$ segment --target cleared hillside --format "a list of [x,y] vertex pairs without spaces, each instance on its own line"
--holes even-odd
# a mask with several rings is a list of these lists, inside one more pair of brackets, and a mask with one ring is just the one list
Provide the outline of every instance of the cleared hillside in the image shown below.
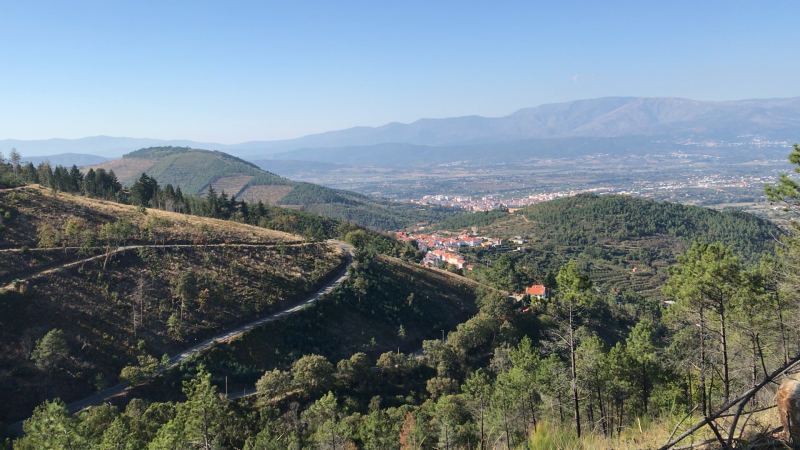
[[[406,263],[394,258],[380,256],[359,260],[347,282],[324,300],[286,320],[275,321],[253,330],[232,341],[215,346],[151,383],[114,400],[121,404],[139,396],[159,400],[174,399],[179,393],[182,379],[194,374],[201,365],[212,374],[215,384],[223,387],[226,381],[231,392],[246,388],[250,390],[265,370],[284,369],[306,354],[320,354],[334,362],[347,359],[355,353],[363,352],[373,361],[385,352],[415,352],[421,350],[423,340],[441,338],[443,329],[448,334],[479,311],[475,302],[480,286],[468,279]],[[418,390],[426,390],[423,381]]]
[[[25,416],[41,401],[56,397],[69,401],[85,397],[102,387],[116,384],[122,367],[136,363],[138,356],[172,354],[191,346],[195,341],[294,304],[340,271],[346,257],[338,247],[320,243],[306,244],[297,236],[236,223],[151,210],[143,214],[134,207],[61,194],[57,197],[36,188],[0,191],[0,206],[9,214],[0,233],[0,276],[5,286],[0,291],[0,400],[3,404],[0,420],[11,422]],[[66,337],[65,353],[50,370],[41,370],[32,359],[37,340],[56,328]]]
[[334,189],[303,182],[295,182],[262,170],[253,164],[222,152],[176,147],[155,147],[128,153],[121,159],[85,168],[84,171],[100,168],[114,171],[122,184],[130,186],[144,173],[156,179],[163,186],[170,184],[174,187],[180,187],[184,194],[195,195],[205,195],[211,185],[218,193],[224,190],[226,194],[251,203],[262,202],[266,204],[290,207],[342,220],[352,221],[362,225],[385,230],[399,229],[420,221],[440,220],[453,212],[439,208],[424,208],[374,199],[352,192]]

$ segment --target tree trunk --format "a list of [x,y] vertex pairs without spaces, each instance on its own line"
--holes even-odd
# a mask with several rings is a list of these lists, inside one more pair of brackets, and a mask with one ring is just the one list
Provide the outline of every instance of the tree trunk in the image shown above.
[[599,383],[597,383],[597,390],[596,392],[601,424],[605,438],[609,436],[608,435],[607,420],[601,392]]
[[480,421],[480,448],[481,450],[485,450],[484,424],[484,417],[485,403],[483,399],[481,400]]
[[532,419],[533,429],[534,427],[534,432],[536,431],[537,423],[536,415],[535,410],[535,406],[533,400],[533,394],[529,392],[529,398],[528,400]]
[[705,341],[705,329],[704,312],[701,307],[700,312],[700,378],[701,400],[703,416],[705,416],[710,412],[706,395],[706,376],[705,372],[706,368]]
[[571,365],[572,385],[574,409],[574,417],[576,428],[577,436],[581,438],[581,424],[579,406],[578,388],[577,379],[574,331],[574,311],[572,306],[570,304],[569,311],[569,340]]
[[644,410],[645,414],[648,414],[649,398],[649,379],[647,373],[647,368],[646,363],[642,363],[642,397]]
[[785,329],[782,312],[782,306],[781,306],[779,293],[776,290],[775,294],[775,298],[777,307],[779,322],[779,326],[781,338],[783,355],[784,360],[784,364],[787,364],[789,359],[787,339]]
[[720,322],[720,343],[722,355],[723,373],[722,372],[723,392],[723,404],[727,404],[729,400],[730,396],[729,362],[728,358],[727,339],[727,329],[725,319],[725,313],[724,306],[721,306],[719,314]]
[[520,398],[520,409],[525,435],[529,434],[528,433],[528,424],[527,417],[525,409],[525,400],[524,396]]
[[506,444],[507,450],[510,450],[511,447],[509,427],[507,415],[507,406],[506,400],[504,394],[502,398],[503,406],[503,418],[506,437]]

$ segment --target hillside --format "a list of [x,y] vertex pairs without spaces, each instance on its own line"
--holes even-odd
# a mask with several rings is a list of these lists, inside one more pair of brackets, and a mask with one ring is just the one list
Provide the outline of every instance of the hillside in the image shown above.
[[[507,295],[451,273],[421,267],[375,251],[391,242],[385,237],[360,230],[349,232],[345,239],[357,250],[346,281],[312,306],[249,331],[229,341],[222,342],[97,407],[70,417],[59,402],[45,403],[24,426],[27,436],[14,443],[21,448],[42,448],[61,429],[69,436],[58,441],[113,448],[172,448],[204,440],[225,449],[340,448],[403,448],[409,443],[419,448],[558,448],[559,435],[578,443],[567,448],[653,448],[670,439],[667,435],[683,417],[690,424],[709,416],[701,412],[693,415],[696,388],[706,389],[696,375],[697,345],[714,355],[706,363],[717,373],[720,352],[730,352],[733,377],[726,381],[736,393],[752,388],[749,370],[758,355],[746,336],[762,334],[769,351],[761,362],[765,373],[781,365],[779,327],[772,318],[781,313],[796,315],[797,309],[787,296],[777,312],[761,305],[774,295],[763,291],[762,278],[737,273],[707,274],[729,294],[731,347],[720,347],[711,327],[697,330],[693,306],[680,301],[670,307],[644,302],[629,304],[636,294],[624,288],[618,297],[607,280],[597,280],[598,251],[620,252],[626,242],[637,244],[639,254],[658,247],[664,257],[698,235],[727,236],[733,246],[741,244],[737,239],[752,239],[751,253],[766,247],[765,235],[775,230],[767,223],[745,215],[720,213],[617,196],[600,197],[585,195],[527,208],[516,215],[478,214],[473,222],[494,233],[525,230],[535,242],[551,244],[527,255],[577,258],[578,263],[559,267],[559,289],[549,301],[511,302]],[[493,284],[521,273],[522,261],[485,252],[490,269],[476,269],[475,275]],[[754,407],[762,409],[771,403],[775,392],[765,390]],[[771,436],[760,423],[749,427],[760,441]],[[469,216],[458,216],[444,225],[470,226]],[[705,407],[715,412],[724,401],[717,391],[712,405],[708,399]],[[585,425],[585,442],[574,435],[573,423]],[[754,303],[740,302],[739,289],[753,295]],[[584,274],[596,279],[596,290],[582,281]],[[796,327],[788,327],[785,339],[797,339]],[[678,273],[669,283],[692,284]],[[582,305],[575,307],[567,294],[579,296]],[[712,438],[711,431],[693,436],[700,440]],[[577,343],[563,338],[572,333],[580,335]],[[410,248],[404,248],[403,257],[417,257]],[[697,245],[692,251],[708,251]]]
[[584,194],[530,206],[518,210],[513,214],[479,213],[454,217],[444,221],[437,226],[441,230],[457,231],[475,226],[485,235],[506,238],[521,236],[529,241],[527,252],[510,251],[520,246],[512,244],[503,252],[479,250],[463,250],[471,261],[480,264],[470,276],[508,289],[520,291],[524,285],[547,282],[548,274],[554,274],[563,263],[573,258],[601,287],[625,289],[638,296],[664,299],[660,287],[667,278],[666,267],[676,263],[676,255],[685,252],[694,240],[701,239],[707,242],[719,241],[734,248],[748,265],[774,249],[775,239],[783,233],[776,225],[755,216],[737,211],[720,211],[672,203],[662,203],[628,196]]
[[[231,222],[147,209],[145,215],[134,207],[62,194],[55,198],[49,191],[30,188],[0,191],[0,203],[4,217],[0,240],[0,325],[0,400],[3,404],[0,421],[12,422],[25,416],[43,400],[58,397],[70,402],[117,383],[122,367],[137,363],[137,357],[171,355],[210,335],[294,304],[342,269],[346,255],[337,247],[319,243],[308,244],[299,236]],[[36,358],[37,341],[53,330],[60,330],[66,341],[45,360]]]
[[121,159],[85,168],[84,171],[100,168],[113,170],[122,184],[131,186],[143,172],[156,179],[163,186],[169,184],[182,189],[183,193],[191,195],[205,195],[210,185],[219,193],[223,191],[229,196],[251,203],[261,202],[271,205],[279,205],[303,210],[338,219],[352,221],[364,226],[387,230],[398,229],[420,221],[445,218],[450,212],[440,208],[424,208],[378,200],[352,192],[328,188],[308,183],[292,181],[262,170],[253,164],[222,152],[176,147],[152,147],[127,154]]
[[[182,380],[194,375],[201,365],[210,373],[215,384],[223,386],[227,375],[229,391],[247,389],[251,391],[256,381],[267,371],[290,368],[301,357],[311,354],[322,355],[334,363],[350,358],[354,353],[364,353],[371,360],[376,360],[385,352],[413,353],[422,349],[424,340],[441,338],[442,329],[449,334],[478,311],[476,300],[478,285],[465,278],[452,276],[405,263],[395,258],[380,257],[362,261],[346,284],[313,307],[297,313],[288,320],[276,321],[257,328],[225,344],[215,346],[150,384],[113,400],[123,404],[135,397],[163,400],[175,398]],[[366,287],[362,289],[358,280],[363,280]]]

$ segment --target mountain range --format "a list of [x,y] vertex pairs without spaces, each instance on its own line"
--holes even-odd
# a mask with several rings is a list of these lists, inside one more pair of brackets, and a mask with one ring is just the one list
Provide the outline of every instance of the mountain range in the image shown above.
[[184,140],[167,141],[163,140],[98,136],[72,140],[54,139],[38,141],[0,140],[0,149],[15,147],[25,155],[42,155],[60,153],[88,153],[106,157],[117,157],[129,151],[152,146],[183,146],[218,150],[249,159],[262,159],[278,153],[307,148],[337,148],[395,143],[429,146],[445,146],[496,143],[535,139],[650,137],[668,141],[688,141],[708,139],[731,141],[742,135],[756,135],[773,140],[800,140],[800,98],[739,100],[735,101],[700,101],[678,98],[608,97],[524,108],[504,117],[469,116],[435,119],[421,119],[409,124],[391,123],[377,127],[364,126],[310,135],[294,139],[274,141],[254,141],[237,144],[202,143]]

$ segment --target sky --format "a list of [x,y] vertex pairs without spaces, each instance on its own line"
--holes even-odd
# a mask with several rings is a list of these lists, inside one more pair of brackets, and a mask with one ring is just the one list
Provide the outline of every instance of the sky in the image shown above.
[[467,115],[503,116],[523,107],[605,96],[670,96],[709,100],[800,96],[800,34],[795,20],[800,16],[800,2],[674,1],[595,2],[347,1],[245,2],[163,1],[25,2],[0,0],[0,139],[76,138],[99,135],[190,140],[228,144],[254,140],[277,140],[344,128]]

